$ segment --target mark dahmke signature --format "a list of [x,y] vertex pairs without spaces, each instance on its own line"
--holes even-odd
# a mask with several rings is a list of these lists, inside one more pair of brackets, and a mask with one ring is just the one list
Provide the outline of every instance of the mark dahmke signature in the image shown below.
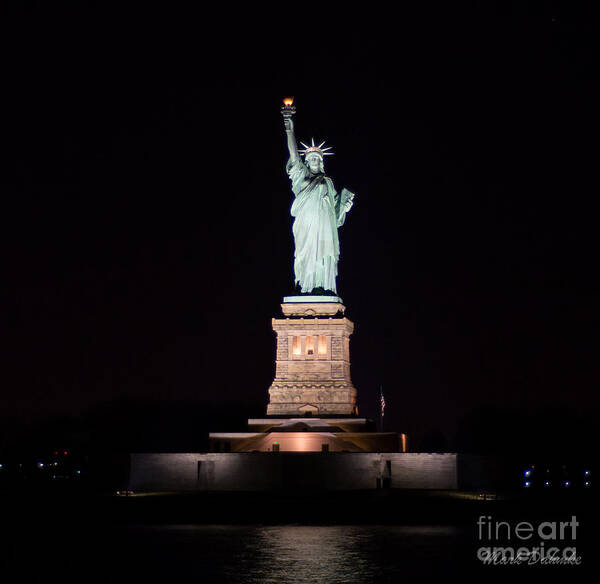
[[[577,535],[578,522],[576,516],[572,516],[570,521],[545,521],[536,525],[525,521],[517,523],[514,527],[506,521],[494,521],[491,516],[480,516],[477,522],[479,540],[497,544],[507,542],[506,545],[491,545],[478,547],[477,558],[486,565],[518,565],[522,564],[531,565],[535,564],[548,565],[580,565],[582,561],[574,545]],[[573,544],[565,547],[559,547],[561,541],[563,546],[568,541]],[[534,535],[538,537],[533,540]]]

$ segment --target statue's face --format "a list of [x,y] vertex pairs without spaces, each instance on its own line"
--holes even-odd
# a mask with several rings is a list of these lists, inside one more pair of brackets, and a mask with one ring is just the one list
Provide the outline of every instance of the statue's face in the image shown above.
[[309,156],[307,162],[309,168],[311,172],[315,174],[320,172],[321,164],[321,160],[319,156],[315,155],[311,156]]

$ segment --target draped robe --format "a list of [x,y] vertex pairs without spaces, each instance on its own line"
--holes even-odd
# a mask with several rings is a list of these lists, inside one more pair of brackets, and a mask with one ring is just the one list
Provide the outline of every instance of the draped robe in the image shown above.
[[294,263],[295,283],[300,285],[303,293],[310,293],[313,289],[321,287],[337,294],[336,285],[337,268],[340,252],[337,228],[344,224],[348,203],[352,201],[354,195],[344,188],[341,197],[335,190],[332,180],[321,173],[313,174],[300,158],[293,164],[290,158],[286,166],[295,198],[291,207],[291,214],[294,219],[293,226],[293,234],[295,242],[295,258]]

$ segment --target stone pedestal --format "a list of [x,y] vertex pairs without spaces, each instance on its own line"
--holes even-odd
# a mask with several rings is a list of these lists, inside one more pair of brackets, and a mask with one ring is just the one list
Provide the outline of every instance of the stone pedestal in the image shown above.
[[211,453],[338,453],[346,455],[351,453],[406,452],[406,435],[393,432],[377,432],[374,421],[358,417],[357,394],[350,377],[349,340],[355,326],[344,315],[346,309],[338,296],[296,296],[284,298],[282,306],[283,318],[272,318],[273,329],[277,336],[276,367],[275,378],[269,390],[268,417],[248,420],[248,433],[210,433],[209,442]]
[[266,415],[298,417],[297,416],[358,415],[356,390],[351,383],[350,370],[349,339],[354,327],[353,323],[344,316],[345,308],[337,296],[300,296],[285,298],[282,307],[284,318],[272,318],[272,325],[277,337],[276,368],[275,378],[269,390],[269,402]]

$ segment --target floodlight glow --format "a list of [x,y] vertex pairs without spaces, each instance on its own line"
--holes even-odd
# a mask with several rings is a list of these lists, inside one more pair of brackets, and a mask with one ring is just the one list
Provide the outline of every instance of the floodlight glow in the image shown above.
[[548,481],[546,481],[545,484],[546,487],[550,486],[550,482]]
[[565,481],[564,484],[565,487],[569,487],[570,485],[570,481]]
[[525,471],[524,475],[527,477],[529,477],[531,474],[531,470],[526,470],[528,471]]
[[585,481],[584,484],[585,487],[589,487],[591,483],[589,481]]
[[526,481],[524,484],[525,487],[528,488],[531,486],[531,482],[530,481]]

